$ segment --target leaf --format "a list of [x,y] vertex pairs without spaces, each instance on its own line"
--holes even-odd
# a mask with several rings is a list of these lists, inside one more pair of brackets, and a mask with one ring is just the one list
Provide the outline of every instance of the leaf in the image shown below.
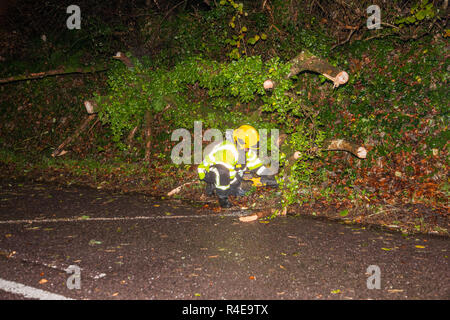
[[389,251],[393,250],[393,248],[380,248],[385,251]]
[[341,290],[339,289],[335,290],[332,290],[331,293],[333,294],[337,294],[341,293]]
[[410,16],[406,18],[406,21],[410,23],[412,23],[416,22],[416,18],[414,16]]
[[347,209],[340,211],[339,214],[342,218],[343,217],[347,216],[349,212],[348,209]]
[[267,38],[267,35],[264,33],[261,34],[261,39],[264,40],[268,39]]
[[94,245],[98,245],[103,243],[101,241],[97,241],[97,240],[92,239],[89,241],[89,245],[93,246]]
[[416,245],[415,247],[420,249],[424,249],[426,247],[421,245]]
[[48,282],[48,280],[46,279],[41,279],[39,282],[39,284],[44,284]]

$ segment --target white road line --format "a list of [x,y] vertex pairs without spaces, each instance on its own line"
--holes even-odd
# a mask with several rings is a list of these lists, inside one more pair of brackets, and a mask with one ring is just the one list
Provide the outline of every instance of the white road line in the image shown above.
[[43,290],[27,286],[16,282],[10,281],[5,280],[0,278],[0,289],[7,292],[20,295],[26,298],[44,300],[74,300],[64,296],[56,294]]
[[0,221],[0,224],[7,224],[38,223],[46,223],[69,222],[76,222],[99,221],[112,221],[135,220],[146,220],[169,219],[194,218],[214,217],[239,216],[251,214],[251,212],[245,213],[238,211],[237,212],[233,212],[222,214],[193,215],[189,215],[179,216],[175,215],[161,216],[146,216],[124,217],[99,217],[87,218],[81,217],[71,218],[49,219],[37,219],[29,220],[31,219],[17,220],[8,220]]

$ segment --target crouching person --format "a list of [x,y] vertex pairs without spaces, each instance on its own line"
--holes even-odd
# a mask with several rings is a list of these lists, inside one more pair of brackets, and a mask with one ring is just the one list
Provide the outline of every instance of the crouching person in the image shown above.
[[207,183],[206,192],[209,196],[216,194],[219,200],[219,203],[222,208],[227,208],[231,207],[228,196],[245,196],[245,191],[240,187],[243,179],[244,172],[248,170],[262,177],[267,181],[276,182],[272,172],[264,166],[262,162],[257,156],[257,151],[259,147],[259,135],[257,130],[253,127],[249,125],[244,125],[233,131],[233,142],[226,140],[222,142],[215,142],[210,146],[210,150],[198,168],[199,179]]

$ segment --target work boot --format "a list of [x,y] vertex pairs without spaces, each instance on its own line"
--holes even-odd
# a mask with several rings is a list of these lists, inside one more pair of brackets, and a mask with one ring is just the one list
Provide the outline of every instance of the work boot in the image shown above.
[[221,208],[230,208],[232,206],[228,199],[228,197],[219,197],[219,204]]
[[239,187],[238,187],[235,192],[235,196],[240,197],[244,196],[246,195],[246,191]]
[[214,194],[214,185],[210,183],[207,183],[205,191],[206,191],[206,195],[209,196],[213,196]]

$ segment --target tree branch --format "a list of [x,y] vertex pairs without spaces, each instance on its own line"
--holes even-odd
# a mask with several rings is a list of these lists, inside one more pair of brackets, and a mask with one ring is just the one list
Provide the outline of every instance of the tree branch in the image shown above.
[[75,74],[94,73],[106,71],[108,68],[104,67],[100,67],[94,68],[96,67],[78,68],[64,68],[64,67],[57,69],[47,71],[43,72],[33,73],[16,76],[0,79],[0,84],[2,84],[20,81],[40,79],[50,76],[62,75]]

